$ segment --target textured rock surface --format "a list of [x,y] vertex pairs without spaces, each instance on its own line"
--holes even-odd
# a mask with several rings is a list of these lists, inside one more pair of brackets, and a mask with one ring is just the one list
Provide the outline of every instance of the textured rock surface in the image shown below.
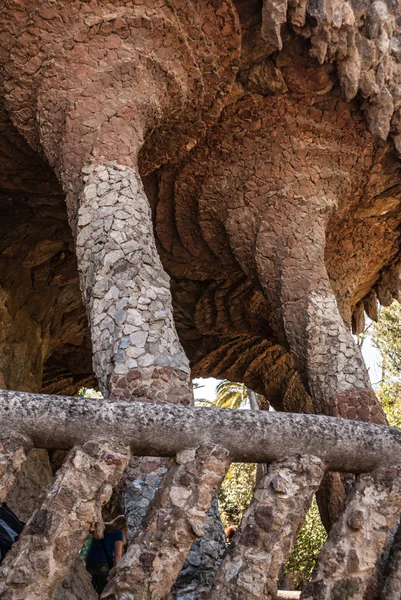
[[[244,270],[259,280],[275,318],[273,326],[279,342],[289,346],[294,362],[277,346],[265,345],[266,391],[274,406],[280,409],[293,392],[294,366],[298,368],[311,393],[315,411],[331,414],[337,409],[344,416],[357,417],[359,400],[348,395],[347,390],[361,389],[366,416],[361,413],[359,417],[384,422],[384,417],[371,391],[362,358],[343,322],[333,292],[324,258],[330,218],[342,205],[345,197],[359,194],[367,178],[369,167],[362,135],[367,135],[357,123],[351,125],[351,115],[347,106],[334,99],[321,104],[306,98],[267,98],[247,97],[225,112],[225,121],[193,153],[184,168],[175,173],[173,198],[179,237],[169,254],[178,252],[179,244],[188,245],[192,234],[188,227],[197,214],[201,235],[213,244],[213,233],[219,228],[228,238],[232,251]],[[162,197],[158,206],[161,225],[157,232],[163,244],[165,212],[161,212],[165,204]],[[280,361],[280,380],[273,384],[267,370]],[[339,112],[350,125],[346,136],[340,125]],[[330,123],[330,131],[325,131],[324,123],[327,118]],[[166,186],[171,174],[165,169]],[[259,369],[259,361],[254,360],[255,370]],[[278,394],[277,402],[271,392]],[[285,155],[285,164],[279,158]],[[303,158],[308,151],[309,160]]]
[[338,75],[344,98],[348,101],[355,97],[358,92],[368,101],[366,108],[369,126],[372,133],[385,140],[389,134],[391,125],[396,136],[395,142],[397,147],[399,130],[397,126],[399,119],[397,112],[399,108],[401,72],[399,65],[400,59],[399,24],[396,19],[400,16],[400,8],[397,2],[376,1],[363,3],[349,3],[344,0],[314,3],[300,0],[290,3],[286,0],[264,0],[262,16],[262,35],[267,42],[279,50],[283,49],[282,26],[287,23],[298,34],[310,40],[311,44],[310,54],[321,64],[325,62],[336,62]]
[[104,166],[91,166],[85,172],[82,199],[80,203],[76,244],[78,264],[82,280],[83,293],[89,313],[94,356],[94,367],[101,389],[105,395],[110,392],[112,397],[129,400],[136,396],[148,397],[155,401],[190,402],[192,397],[188,384],[189,364],[176,334],[172,313],[169,280],[161,264],[154,242],[150,208],[140,180],[135,172],[128,167],[110,163]]
[[[401,71],[399,2],[368,0],[364,2],[291,0],[192,1],[56,0],[7,1],[0,5],[0,388],[74,394],[81,385],[94,385],[93,372],[110,399],[190,403],[189,365],[193,376],[218,376],[241,382],[265,396],[277,410],[323,414],[384,423],[384,416],[372,391],[361,356],[349,332],[363,329],[365,314],[375,319],[378,299],[385,306],[400,295],[400,256],[401,190],[399,178]],[[125,479],[129,525],[136,528],[165,466],[163,460],[143,459],[132,462]]]
[[91,361],[91,346],[85,311],[80,295],[78,276],[72,236],[68,226],[64,196],[54,174],[44,160],[39,157],[18,134],[7,117],[0,100],[0,157],[1,171],[0,180],[0,338],[2,346],[0,357],[0,380],[2,388],[75,394],[81,386],[94,386],[94,379]]
[[281,567],[285,564],[293,549],[296,536],[304,520],[311,503],[313,495],[320,485],[324,472],[324,464],[313,456],[303,456],[285,461],[270,464],[267,473],[256,486],[253,499],[243,518],[239,529],[234,536],[224,558],[210,596],[214,600],[242,600],[246,598],[258,600],[262,598],[273,600],[277,595],[277,581]]
[[168,404],[133,403],[110,401],[99,402],[94,399],[40,395],[18,392],[0,391],[0,439],[11,426],[16,431],[32,439],[35,444],[41,446],[66,448],[83,443],[87,440],[101,440],[106,434],[110,439],[117,432],[135,455],[173,456],[193,446],[194,442],[199,446],[213,446],[218,444],[227,449],[233,462],[252,462],[267,463],[279,461],[283,457],[310,454],[321,459],[329,470],[354,473],[368,472],[377,468],[398,465],[401,461],[401,429],[366,422],[354,421],[319,415],[305,415],[274,412],[219,409]]
[[220,565],[226,546],[226,537],[224,528],[221,522],[217,504],[217,500],[214,500],[204,525],[204,535],[196,540],[189,551],[180,573],[172,589],[168,600],[207,600],[210,596],[210,591],[215,577]]
[[50,486],[44,493],[40,506],[31,517],[18,540],[7,555],[3,562],[0,576],[0,597],[10,600],[45,600],[53,598],[56,588],[63,580],[73,563],[89,531],[96,529],[98,534],[102,534],[101,506],[110,498],[112,486],[117,484],[129,459],[127,448],[117,443],[103,441],[103,443],[89,442],[81,448],[74,448],[69,455]]
[[77,557],[72,566],[72,569],[63,582],[57,589],[54,596],[54,600],[96,600],[99,598],[92,585],[91,577],[87,571],[84,563],[80,557]]
[[377,584],[377,575],[376,570],[378,558],[386,545],[386,540],[399,519],[399,509],[401,501],[401,487],[400,470],[394,469],[387,470],[383,469],[358,477],[352,490],[344,512],[331,530],[317,562],[311,583],[307,584],[301,595],[302,600],[330,600],[335,597],[362,600],[374,597]]
[[398,600],[400,594],[401,584],[401,527],[398,526],[391,549],[390,556],[387,565],[387,567],[381,575],[385,575],[382,579],[380,593],[376,596],[381,600]]
[[204,530],[204,523],[210,508],[212,500],[221,484],[230,463],[228,452],[222,448],[204,446],[197,448],[189,448],[178,454],[171,464],[160,485],[145,521],[143,528],[130,544],[126,553],[120,562],[114,576],[102,594],[103,598],[123,600],[130,597],[136,600],[145,600],[149,598],[166,598],[196,537],[202,537]]
[[44,450],[36,449],[32,449],[27,453],[26,458],[20,470],[12,487],[7,495],[6,500],[8,505],[18,516],[21,520],[26,522],[32,516],[39,498],[46,487],[52,480],[52,471],[50,466],[48,452]]
[[26,458],[25,444],[11,442],[7,443],[0,443],[0,501],[4,501],[15,482],[19,472]]

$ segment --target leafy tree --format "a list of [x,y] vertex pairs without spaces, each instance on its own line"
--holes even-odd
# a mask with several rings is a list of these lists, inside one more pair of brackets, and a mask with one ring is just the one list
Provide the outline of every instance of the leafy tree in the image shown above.
[[372,338],[375,345],[380,352],[382,363],[382,377],[380,385],[376,392],[386,413],[390,425],[398,427],[401,427],[401,305],[395,301],[390,307],[382,308],[379,313],[379,320],[374,326]]
[[293,552],[288,561],[285,568],[286,573],[293,573],[292,579],[293,585],[296,589],[301,590],[305,583],[309,581],[319,553],[327,537],[326,531],[321,521],[316,499],[314,498],[310,509],[307,514],[305,522],[297,537]]
[[375,325],[373,331],[373,340],[380,353],[382,360],[382,380],[385,381],[394,377],[399,379],[401,376],[401,306],[398,302],[394,302],[391,306],[381,309],[379,313],[379,320]]
[[233,382],[226,380],[222,380],[216,387],[216,398],[210,405],[220,408],[230,408],[237,409],[242,407],[247,404],[254,409],[254,403],[257,410],[257,406],[262,410],[269,410],[269,404],[265,397],[260,394],[256,394],[242,383]]
[[245,385],[241,383],[231,382],[227,380],[222,380],[216,387],[216,397],[213,403],[214,406],[218,408],[230,408],[237,409],[245,405],[248,399],[247,393]]
[[397,427],[401,427],[401,379],[394,381],[383,381],[377,391],[377,394],[385,412],[390,426]]
[[230,467],[223,482],[218,495],[220,515],[224,526],[227,527],[232,525],[238,527],[243,514],[249,505],[252,498],[253,492],[255,486],[256,468],[256,464],[233,463]]

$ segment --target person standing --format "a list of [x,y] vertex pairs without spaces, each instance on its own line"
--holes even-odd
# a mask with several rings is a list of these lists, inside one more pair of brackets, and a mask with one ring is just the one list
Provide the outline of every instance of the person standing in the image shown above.
[[122,557],[124,540],[124,533],[126,526],[124,515],[120,515],[110,522],[105,524],[105,531],[103,539],[94,539],[86,559],[86,567],[92,578],[92,584],[96,592],[100,595],[103,591],[107,583],[109,574],[112,568],[118,564]]

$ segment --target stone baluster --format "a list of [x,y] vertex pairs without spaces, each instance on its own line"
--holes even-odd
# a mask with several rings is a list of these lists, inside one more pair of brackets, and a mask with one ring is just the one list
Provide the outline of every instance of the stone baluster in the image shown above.
[[[334,598],[351,598],[355,600],[374,599],[376,590],[378,573],[377,567],[380,555],[386,546],[392,530],[398,521],[401,502],[401,468],[376,469],[373,473],[359,475],[347,500],[345,510],[332,528],[319,556],[311,582],[307,584],[301,595],[302,600],[330,600]],[[388,600],[392,596],[383,596]],[[398,587],[398,599],[400,592]]]
[[30,445],[24,441],[11,441],[7,443],[0,443],[0,502],[4,501],[9,491],[13,485],[17,475],[21,468],[26,458],[26,453]]
[[[102,165],[92,164],[83,170],[84,185],[79,201],[76,246],[81,285],[91,328],[94,368],[102,391],[113,399],[134,400],[188,404],[194,401],[189,379],[190,372],[189,363],[180,343],[174,324],[168,275],[164,271],[155,244],[151,211],[140,177],[133,168],[112,162]],[[166,459],[141,457],[133,459],[125,478],[124,500],[130,539],[139,526],[166,468]]]
[[57,587],[67,574],[89,532],[94,530],[101,537],[103,525],[101,514],[101,506],[110,498],[113,486],[117,485],[128,462],[130,454],[127,448],[115,441],[106,441],[100,440],[87,443],[71,451],[49,487],[45,491],[39,507],[29,520],[18,541],[7,555],[0,568],[0,599],[5,600],[48,600],[52,599]]
[[230,463],[228,452],[220,447],[205,446],[182,451],[170,462],[169,469],[163,479],[147,516],[137,536],[132,540],[127,552],[118,566],[115,576],[108,585],[102,595],[104,600],[145,600],[149,598],[166,599],[195,538],[203,535],[205,522],[213,498],[221,484]]
[[292,551],[296,536],[304,520],[311,503],[313,495],[320,485],[324,472],[324,465],[318,458],[311,456],[301,456],[279,462],[271,463],[267,473],[260,481],[255,490],[253,499],[242,520],[239,530],[234,536],[224,558],[212,591],[211,600],[273,600],[277,594],[277,581],[280,569],[285,563]]
[[387,564],[385,565],[381,574],[381,581],[379,581],[379,592],[377,596],[377,600],[399,600],[401,587],[401,527],[399,524],[392,542]]
[[208,600],[210,596],[210,591],[219,568],[226,548],[226,537],[225,530],[221,521],[220,516],[217,499],[214,499],[204,526],[204,535],[193,543],[184,563],[180,573],[167,600]]

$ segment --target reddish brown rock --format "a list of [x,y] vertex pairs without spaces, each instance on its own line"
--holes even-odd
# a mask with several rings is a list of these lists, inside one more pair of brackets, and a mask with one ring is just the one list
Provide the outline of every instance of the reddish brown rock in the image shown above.
[[[399,158],[401,122],[399,111],[401,83],[398,3],[368,1],[356,7],[343,0],[317,3],[277,0],[233,2],[229,0],[148,2],[57,0],[32,2],[4,2],[0,9],[0,331],[0,388],[74,394],[81,386],[94,385],[94,375],[101,389],[114,399],[142,399],[187,404],[191,402],[190,375],[226,377],[261,392],[278,411],[313,412],[384,423],[384,416],[372,391],[360,352],[349,333],[363,329],[364,311],[375,319],[378,299],[385,306],[400,295],[400,205]],[[163,464],[142,460],[143,475]]]
[[311,582],[307,584],[301,595],[302,600],[330,600],[335,596],[360,600],[374,597],[377,583],[377,561],[386,544],[394,526],[398,521],[401,496],[400,477],[400,470],[384,470],[376,470],[371,474],[359,476],[352,489],[344,511],[339,520],[333,527],[319,557]]
[[101,517],[101,507],[110,497],[113,488],[118,482],[129,459],[128,449],[116,441],[89,442],[81,448],[74,448],[50,485],[43,494],[40,505],[30,518],[19,539],[13,546],[3,562],[0,577],[0,597],[11,599],[50,600],[72,565],[90,530],[101,536],[103,525]]

